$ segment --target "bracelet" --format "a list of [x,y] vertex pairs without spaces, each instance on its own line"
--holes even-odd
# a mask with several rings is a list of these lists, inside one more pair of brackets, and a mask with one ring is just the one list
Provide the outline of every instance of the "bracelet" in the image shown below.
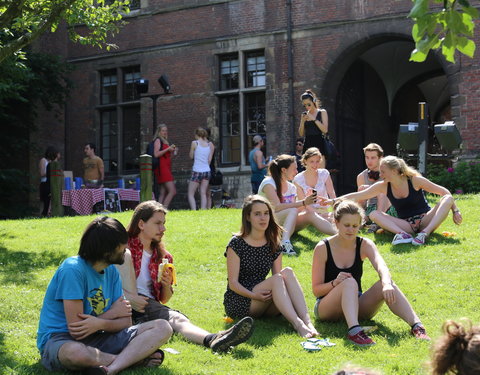
[[306,205],[305,202],[305,198],[303,201],[302,199],[302,204],[305,208]]
[[332,287],[335,287],[334,282],[334,280],[332,280],[331,283]]

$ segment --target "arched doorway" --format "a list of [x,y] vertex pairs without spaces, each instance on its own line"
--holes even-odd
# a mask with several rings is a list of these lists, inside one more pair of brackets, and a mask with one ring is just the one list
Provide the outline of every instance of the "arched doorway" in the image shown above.
[[333,65],[326,78],[322,97],[326,98],[335,113],[330,116],[330,131],[342,156],[342,167],[336,179],[336,191],[341,194],[356,190],[356,175],[365,168],[362,147],[371,142],[379,143],[384,149],[386,154],[395,154],[399,125],[403,123],[416,122],[418,117],[417,110],[419,101],[428,101],[432,122],[444,120],[449,115],[450,93],[447,77],[440,62],[432,53],[424,63],[413,63],[408,60],[414,46],[413,42],[404,37],[384,35],[356,44],[342,54]]

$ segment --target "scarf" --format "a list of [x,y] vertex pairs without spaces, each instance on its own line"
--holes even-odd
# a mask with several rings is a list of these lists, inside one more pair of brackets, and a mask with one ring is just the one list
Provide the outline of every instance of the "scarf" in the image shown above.
[[[167,258],[169,263],[173,263],[173,257],[169,252],[165,251],[165,255],[163,256],[160,255],[160,249],[157,247],[153,252],[148,267],[150,274],[152,282],[152,293],[156,300],[160,301],[161,292],[162,286],[160,282],[158,282],[158,265],[162,262],[162,258]],[[141,268],[141,264],[143,252],[143,245],[139,238],[135,237],[136,238],[129,238],[128,243],[128,248],[131,252],[135,274],[136,278],[138,278]]]

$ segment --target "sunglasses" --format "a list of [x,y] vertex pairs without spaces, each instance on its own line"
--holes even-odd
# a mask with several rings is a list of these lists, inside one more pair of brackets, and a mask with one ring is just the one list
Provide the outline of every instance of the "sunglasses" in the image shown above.
[[303,143],[298,142],[296,145],[299,146],[303,146]]

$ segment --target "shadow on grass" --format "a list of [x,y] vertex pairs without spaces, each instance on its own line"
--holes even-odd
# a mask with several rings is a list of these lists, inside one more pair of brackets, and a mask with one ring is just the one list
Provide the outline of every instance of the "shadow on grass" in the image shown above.
[[295,333],[295,331],[291,325],[286,319],[281,316],[275,316],[277,317],[255,318],[255,330],[253,334],[249,340],[248,339],[248,344],[252,345],[256,347],[263,347],[269,345],[271,345],[275,337],[284,334],[288,334]]
[[[68,257],[68,254],[51,251],[43,251],[39,253],[34,253],[23,251],[14,251],[10,250],[0,241],[0,270],[3,276],[1,281],[2,285],[15,284],[31,284],[35,282],[38,269],[44,269],[51,266],[58,266],[64,259]],[[32,244],[26,242],[26,246],[32,246]]]
[[296,232],[292,238],[292,242],[301,243],[301,247],[295,244],[294,243],[294,248],[296,252],[300,255],[301,251],[300,248],[305,249],[312,253],[314,249],[318,242],[325,238],[330,236],[320,232],[319,232],[313,228],[309,227],[304,229],[300,232]]
[[391,247],[391,252],[397,254],[408,253],[421,250],[424,246],[428,246],[449,245],[460,244],[461,242],[458,238],[446,237],[439,233],[434,233],[427,237],[427,241],[425,245],[421,246],[416,246],[412,244],[404,244],[396,245]]

